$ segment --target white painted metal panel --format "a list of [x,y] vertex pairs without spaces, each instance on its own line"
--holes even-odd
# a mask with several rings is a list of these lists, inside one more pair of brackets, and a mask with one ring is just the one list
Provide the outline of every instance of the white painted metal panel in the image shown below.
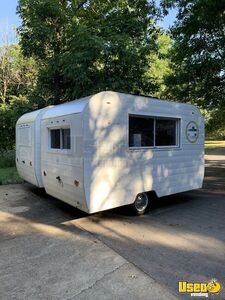
[[[43,118],[41,126],[41,134],[42,138],[41,143],[41,151],[42,155],[41,162],[42,176],[45,189],[47,193],[69,204],[88,212],[85,196],[83,180],[83,137],[82,114],[80,113],[60,116],[56,117],[53,111],[53,118]],[[66,150],[60,149],[51,149],[50,142],[50,130],[55,129],[59,129],[62,128],[70,128],[71,138],[71,149]]]
[[21,178],[33,184],[38,186],[37,178],[36,177],[35,173],[34,152],[34,143],[35,145],[34,136],[34,131],[35,129],[34,122],[28,122],[26,123],[20,123],[20,124],[16,126],[16,164],[18,172]]
[[43,113],[47,110],[51,109],[53,107],[48,107],[43,109],[37,110],[33,112],[25,114],[17,120],[16,129],[16,164],[19,175],[26,181],[31,183],[39,187],[43,187],[42,177],[41,172],[41,145],[40,128],[41,120]]

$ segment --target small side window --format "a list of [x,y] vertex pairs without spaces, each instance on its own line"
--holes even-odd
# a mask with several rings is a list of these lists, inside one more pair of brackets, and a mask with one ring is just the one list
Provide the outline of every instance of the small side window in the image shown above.
[[71,147],[70,139],[71,141],[70,132],[70,128],[66,128],[68,129],[62,129],[62,149],[70,149]]
[[51,148],[54,149],[60,149],[60,129],[51,129],[50,132],[51,144]]
[[71,133],[70,128],[62,128],[60,129],[50,129],[50,148],[53,149],[57,149],[66,150],[71,149]]

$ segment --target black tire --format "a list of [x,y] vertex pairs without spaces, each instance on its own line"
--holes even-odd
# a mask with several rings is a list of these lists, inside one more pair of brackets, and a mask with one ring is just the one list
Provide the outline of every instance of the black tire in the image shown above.
[[134,202],[131,206],[132,210],[135,215],[142,215],[146,213],[149,209],[149,198],[147,194],[143,192],[144,193],[139,193],[136,197],[135,201]]

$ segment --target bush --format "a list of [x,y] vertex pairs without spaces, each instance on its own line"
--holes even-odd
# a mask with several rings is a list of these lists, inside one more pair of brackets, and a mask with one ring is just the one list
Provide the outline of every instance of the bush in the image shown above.
[[224,121],[225,107],[219,107],[221,108],[217,108],[211,111],[204,110],[202,112],[205,118],[206,138],[208,140],[225,140],[225,128]]
[[220,141],[225,140],[225,128],[223,127],[216,130],[212,131],[206,131],[206,139],[209,140],[218,140]]
[[15,165],[15,149],[11,150],[4,150],[0,151],[0,167],[1,169],[4,168],[14,167]]
[[20,96],[18,97],[12,96],[9,103],[4,103],[0,104],[0,151],[13,149],[15,144],[15,130],[16,122],[21,115],[34,109],[35,109],[28,101],[25,97]]

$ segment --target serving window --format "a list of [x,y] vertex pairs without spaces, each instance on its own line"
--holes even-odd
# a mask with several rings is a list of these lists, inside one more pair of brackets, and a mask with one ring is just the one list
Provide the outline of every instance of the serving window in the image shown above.
[[62,150],[67,149],[65,150],[71,149],[71,133],[70,128],[61,128],[59,129],[50,129],[50,148],[53,149],[60,149]]
[[179,147],[179,119],[163,117],[156,117],[140,115],[129,115],[129,148],[156,147]]
[[173,119],[155,119],[155,146],[178,146],[177,135],[177,126],[178,121]]

